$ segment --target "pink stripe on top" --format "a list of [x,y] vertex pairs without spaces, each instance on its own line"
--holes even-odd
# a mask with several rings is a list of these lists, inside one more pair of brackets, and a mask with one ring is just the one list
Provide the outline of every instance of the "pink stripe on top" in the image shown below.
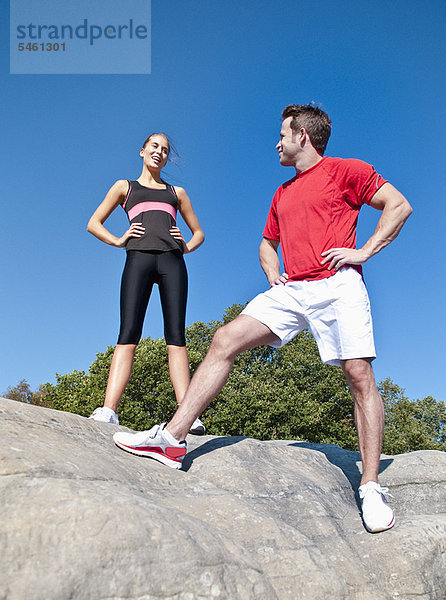
[[162,211],[169,213],[173,218],[176,222],[176,216],[177,212],[175,208],[171,205],[167,203],[163,202],[156,202],[148,201],[139,203],[133,207],[128,211],[128,217],[131,222],[135,217],[144,212],[153,211],[153,210]]
[[123,208],[125,209],[126,204],[128,199],[129,198],[132,187],[130,181],[128,181],[129,185],[129,188],[126,196],[125,199],[124,203],[122,205]]

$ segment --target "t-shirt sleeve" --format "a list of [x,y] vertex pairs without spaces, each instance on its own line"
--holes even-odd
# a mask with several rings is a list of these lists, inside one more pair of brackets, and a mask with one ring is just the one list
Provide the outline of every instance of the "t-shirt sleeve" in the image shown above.
[[266,225],[263,232],[263,237],[274,240],[280,240],[280,232],[278,219],[277,212],[277,204],[279,196],[279,188],[274,195],[268,215]]
[[356,159],[348,159],[344,162],[346,167],[343,182],[343,191],[346,201],[355,206],[360,206],[363,204],[369,204],[377,190],[387,182],[381,175],[377,173],[372,165]]

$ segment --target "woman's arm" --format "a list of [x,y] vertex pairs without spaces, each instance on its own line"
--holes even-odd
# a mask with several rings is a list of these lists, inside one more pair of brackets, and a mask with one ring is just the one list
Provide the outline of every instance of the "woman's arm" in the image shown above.
[[195,214],[190,200],[187,194],[183,188],[174,186],[177,195],[179,212],[192,233],[192,238],[186,243],[178,227],[172,227],[170,230],[171,235],[182,242],[184,251],[186,253],[194,252],[204,241],[205,237],[198,220]]
[[127,241],[131,237],[141,237],[145,231],[142,225],[137,223],[130,226],[123,236],[119,238],[110,233],[103,225],[106,220],[122,201],[125,197],[127,193],[129,183],[125,180],[118,180],[110,189],[102,202],[91,217],[86,230],[102,241],[110,245],[117,247],[124,247]]

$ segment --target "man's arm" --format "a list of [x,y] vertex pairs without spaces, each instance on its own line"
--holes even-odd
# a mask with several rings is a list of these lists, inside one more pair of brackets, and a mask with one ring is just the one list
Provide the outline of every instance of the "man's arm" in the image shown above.
[[280,263],[277,250],[280,242],[279,241],[266,238],[263,239],[260,245],[259,252],[260,264],[266,275],[270,286],[278,285],[286,283],[288,276],[286,273],[280,274]]
[[385,183],[374,195],[369,205],[383,212],[378,222],[375,232],[369,239],[361,249],[336,248],[332,248],[322,253],[323,259],[322,264],[329,262],[328,268],[337,270],[346,264],[362,264],[381,250],[394,240],[398,235],[405,222],[412,212],[412,208],[404,196],[393,186],[389,183]]

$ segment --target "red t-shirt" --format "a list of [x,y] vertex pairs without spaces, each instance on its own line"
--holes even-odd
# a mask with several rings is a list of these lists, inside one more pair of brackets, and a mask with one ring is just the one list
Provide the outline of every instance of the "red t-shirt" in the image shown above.
[[364,203],[369,204],[376,191],[386,182],[374,169],[371,165],[359,160],[324,157],[320,162],[281,185],[274,195],[263,234],[265,238],[280,241],[285,269],[290,281],[324,279],[336,273],[327,269],[329,263],[321,265],[321,252],[336,247],[356,248],[356,229],[359,210]]

